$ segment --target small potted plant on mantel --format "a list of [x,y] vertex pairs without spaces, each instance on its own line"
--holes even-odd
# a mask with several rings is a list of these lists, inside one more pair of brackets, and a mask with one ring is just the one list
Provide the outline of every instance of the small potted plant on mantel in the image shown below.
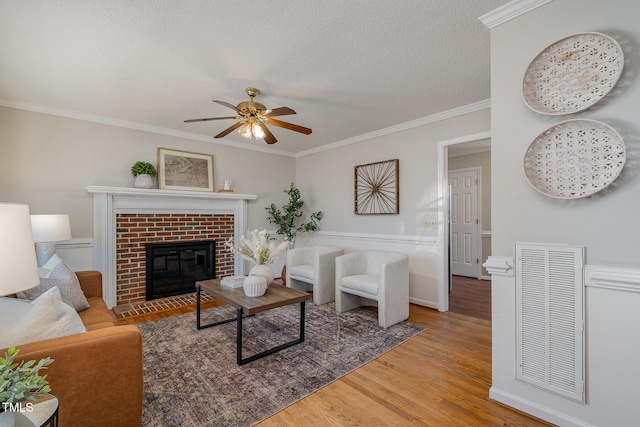
[[153,178],[158,174],[154,165],[148,162],[141,161],[137,161],[131,168],[131,174],[136,178],[134,184],[135,188],[154,188],[154,182]]
[[[286,236],[286,238],[290,243],[290,248],[293,248],[296,240],[299,235],[306,232],[315,232],[319,227],[319,222],[322,220],[324,213],[320,211],[310,213],[309,221],[302,220],[304,202],[301,197],[300,190],[296,188],[292,182],[288,190],[282,190],[289,195],[289,201],[279,209],[272,203],[269,207],[265,208],[268,213],[267,220],[271,223],[275,224],[279,227],[276,233]],[[281,275],[283,282],[286,280],[286,265],[284,265]]]
[[51,390],[46,379],[46,375],[42,376],[38,372],[54,361],[49,357],[39,360],[36,364],[35,360],[18,363],[14,363],[14,359],[19,351],[15,346],[10,346],[4,357],[0,357],[0,425],[13,425],[15,422],[15,412],[22,410],[28,410],[29,401],[35,401],[39,395],[49,393]]

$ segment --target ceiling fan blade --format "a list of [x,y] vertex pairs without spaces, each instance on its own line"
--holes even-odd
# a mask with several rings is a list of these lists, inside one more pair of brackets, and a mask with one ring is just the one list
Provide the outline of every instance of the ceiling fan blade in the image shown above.
[[279,107],[274,109],[269,110],[268,109],[266,113],[261,116],[265,117],[270,117],[286,115],[296,114],[296,111],[288,107]]
[[227,102],[218,100],[213,100],[213,102],[215,102],[226,107],[231,109],[235,111],[239,114],[243,114],[237,108],[237,107]]
[[312,133],[312,130],[309,128],[274,119],[270,119],[269,118],[268,123],[269,124],[280,127],[290,130],[302,133],[308,135]]
[[213,137],[216,138],[221,138],[225,136],[236,129],[243,125],[245,123],[242,121],[240,121],[229,127],[215,136]]
[[185,123],[199,122],[215,120],[230,119],[236,119],[241,118],[238,116],[231,116],[227,117],[222,117],[206,118],[194,119],[184,120]]
[[273,144],[277,142],[277,140],[275,137],[267,127],[266,125],[262,123],[258,123],[260,127],[263,131],[265,135],[264,139],[267,144]]

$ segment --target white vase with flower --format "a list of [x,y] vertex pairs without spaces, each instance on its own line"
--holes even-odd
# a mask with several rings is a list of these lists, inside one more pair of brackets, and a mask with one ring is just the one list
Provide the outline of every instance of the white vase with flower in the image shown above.
[[281,243],[277,243],[276,239],[270,238],[269,234],[264,230],[255,229],[247,231],[246,235],[241,236],[239,242],[235,243],[231,237],[225,244],[230,252],[238,252],[246,259],[254,263],[254,267],[250,270],[250,276],[262,276],[266,278],[269,285],[274,281],[274,273],[271,264],[276,257],[284,250],[289,247],[289,242],[286,238]]

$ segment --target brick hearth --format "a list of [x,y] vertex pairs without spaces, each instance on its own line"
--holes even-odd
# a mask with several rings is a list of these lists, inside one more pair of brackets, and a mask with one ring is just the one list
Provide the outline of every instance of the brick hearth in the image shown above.
[[179,242],[201,240],[215,240],[216,277],[222,277],[234,274],[234,257],[224,248],[224,242],[234,235],[234,214],[166,214],[144,213],[126,214],[118,213],[116,217],[116,293],[118,306],[145,307],[146,277],[145,243],[170,242]]
[[[118,305],[112,309],[117,319],[170,310],[182,307],[191,306],[196,304],[196,293],[189,293],[170,297],[154,299],[154,300]],[[214,301],[213,297],[204,292],[201,295],[201,301],[204,302]]]

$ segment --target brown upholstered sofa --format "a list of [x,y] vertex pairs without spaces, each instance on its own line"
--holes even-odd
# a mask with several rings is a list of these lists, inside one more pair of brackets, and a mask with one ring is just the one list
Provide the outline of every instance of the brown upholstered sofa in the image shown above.
[[[53,393],[57,395],[59,402],[59,426],[140,426],[142,413],[143,377],[143,360],[141,334],[137,326],[115,326],[113,318],[102,298],[102,277],[99,271],[81,271],[76,274],[91,307],[79,313],[87,332],[18,346],[19,352],[17,360],[38,360],[48,356],[55,360],[45,371]],[[4,354],[7,349],[0,349],[0,354]]]

